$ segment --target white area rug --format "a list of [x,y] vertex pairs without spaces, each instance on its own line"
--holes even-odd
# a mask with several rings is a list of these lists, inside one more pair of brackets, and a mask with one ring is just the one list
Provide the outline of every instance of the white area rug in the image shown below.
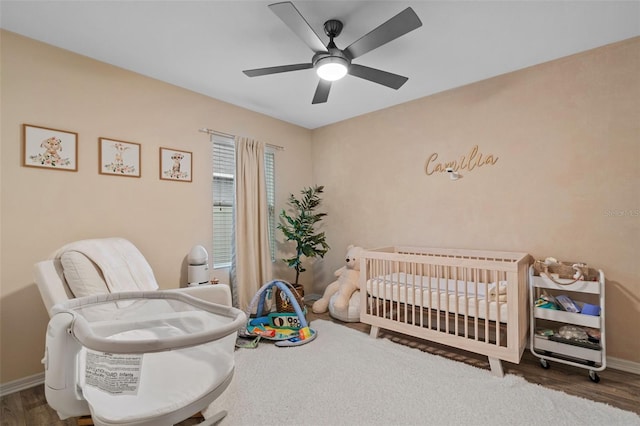
[[603,404],[572,396],[529,383],[517,376],[493,377],[490,372],[381,339],[374,339],[363,333],[324,320],[314,320],[310,326],[319,333],[315,341],[299,347],[279,348],[270,343],[262,343],[255,349],[241,349],[236,352],[236,372],[233,382],[223,396],[214,403],[216,408],[225,409],[230,413],[219,425],[467,425],[640,425],[640,416]]

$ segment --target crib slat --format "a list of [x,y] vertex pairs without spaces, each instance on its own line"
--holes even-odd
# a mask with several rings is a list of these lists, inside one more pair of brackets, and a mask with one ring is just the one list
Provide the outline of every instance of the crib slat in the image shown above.
[[441,291],[439,282],[440,280],[441,274],[441,270],[442,266],[440,265],[436,265],[436,276],[437,282],[436,286],[437,296],[437,314],[436,318],[437,330],[441,331],[440,317],[441,307]]
[[[395,321],[400,321],[399,314],[401,291],[399,282],[393,281],[392,294],[397,294],[397,296],[394,300],[394,303],[392,313],[392,318],[395,313]],[[399,273],[399,262],[394,262],[392,267],[394,272]]]
[[[446,283],[445,288],[443,292],[445,296],[445,312],[451,312],[450,307],[449,292],[448,292],[450,276],[450,267],[445,265],[444,269],[444,273],[445,283]],[[448,335],[450,332],[450,322],[447,317],[447,319],[445,322],[445,330]]]
[[375,264],[376,268],[376,279],[375,283],[376,289],[376,297],[377,295],[376,303],[377,307],[376,308],[376,316],[381,316],[382,312],[380,311],[385,308],[380,306],[383,302],[381,299],[380,278],[377,277],[384,277],[384,272],[381,267],[381,261],[377,259]]
[[[455,288],[454,299],[455,303],[454,310],[455,319],[454,326],[455,334],[459,336],[459,327],[458,322],[459,324],[458,318],[460,301],[459,300],[459,296],[460,290],[459,292],[458,272],[458,268],[454,266],[453,273],[453,279],[455,282]],[[450,299],[449,295],[447,299]]]
[[[383,282],[384,284],[382,288],[383,308],[382,316],[386,318],[387,314],[387,302],[388,298],[387,295],[386,282]],[[389,272],[387,267],[388,261],[386,262],[382,262],[382,277],[386,277]]]
[[[469,337],[469,317],[468,313],[469,309],[469,304],[468,285],[465,285],[464,294],[465,301],[464,306],[465,306],[464,319],[464,337],[467,338]],[[463,280],[465,284],[468,283],[468,277],[467,275],[468,269],[464,267],[463,272]]]
[[500,318],[501,311],[500,298],[500,291],[501,275],[498,271],[494,271],[495,276],[496,290],[496,299],[495,303],[496,309],[495,332],[496,334],[496,345],[500,347],[500,338],[501,338],[499,330]]
[[407,262],[403,262],[403,268],[405,271],[405,281],[404,290],[405,296],[404,301],[405,299],[404,308],[404,322],[407,323],[408,321],[408,308],[410,300],[409,299],[409,277],[410,279],[409,271],[407,267]]
[[428,325],[429,329],[433,329],[432,312],[433,307],[432,300],[432,280],[433,270],[432,272],[433,265],[429,264],[427,264],[428,269],[427,278],[429,291],[428,294],[428,298],[427,302],[428,306]]
[[475,307],[474,326],[474,340],[479,341],[479,314],[478,316],[479,311],[478,284],[479,276],[479,272],[477,268],[473,268],[474,282],[474,288],[475,298],[474,303]]
[[485,332],[484,337],[484,342],[488,342],[489,332],[489,324],[488,315],[489,311],[488,282],[489,282],[488,271],[487,269],[483,269],[484,281],[482,286],[484,290],[484,296],[485,294],[484,301],[485,308],[484,323],[484,328]]

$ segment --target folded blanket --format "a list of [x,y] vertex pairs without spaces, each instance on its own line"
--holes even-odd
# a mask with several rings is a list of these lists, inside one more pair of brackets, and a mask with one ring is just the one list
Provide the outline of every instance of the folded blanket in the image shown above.
[[120,238],[108,238],[102,239],[82,240],[65,245],[52,256],[58,260],[64,252],[75,251],[81,253],[94,262],[101,270],[108,288],[110,292],[135,291],[151,291],[159,288],[149,264],[137,248],[130,241]]

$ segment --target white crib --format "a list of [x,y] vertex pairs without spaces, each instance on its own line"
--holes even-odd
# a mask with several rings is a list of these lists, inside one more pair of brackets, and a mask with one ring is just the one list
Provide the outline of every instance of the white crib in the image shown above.
[[531,262],[528,254],[524,253],[453,249],[404,247],[389,247],[363,251],[361,257],[360,291],[361,297],[361,322],[371,325],[371,335],[376,338],[380,328],[394,331],[488,356],[492,374],[503,376],[501,360],[519,363],[527,342],[528,324],[528,267]]

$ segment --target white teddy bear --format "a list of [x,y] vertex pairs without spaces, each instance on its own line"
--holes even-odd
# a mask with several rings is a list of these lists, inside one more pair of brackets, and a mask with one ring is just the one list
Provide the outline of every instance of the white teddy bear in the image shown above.
[[337,270],[334,274],[338,279],[327,286],[321,299],[317,300],[312,306],[312,311],[316,313],[323,313],[327,311],[329,306],[330,301],[335,292],[336,296],[333,299],[333,307],[337,310],[345,310],[349,305],[350,299],[353,293],[359,289],[360,261],[360,257],[361,247],[351,245],[347,248],[346,265]]

